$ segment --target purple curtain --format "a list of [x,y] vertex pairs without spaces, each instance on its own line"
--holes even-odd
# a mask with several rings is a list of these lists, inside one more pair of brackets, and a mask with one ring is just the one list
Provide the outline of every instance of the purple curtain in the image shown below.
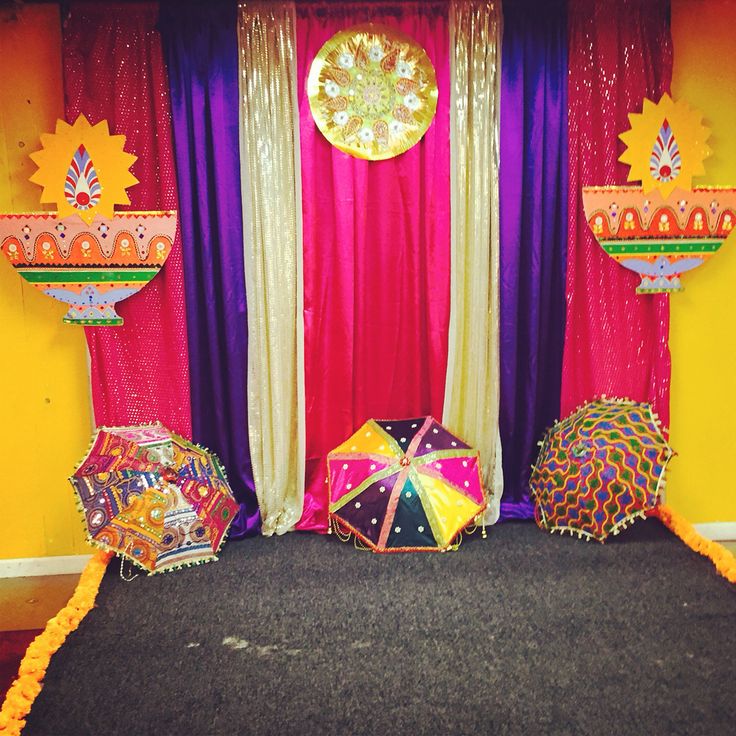
[[230,537],[250,536],[260,531],[260,518],[254,488],[248,438],[246,382],[247,372],[247,320],[243,257],[243,240],[239,160],[237,4],[233,2],[181,2],[167,0],[161,4],[160,27],[169,75],[176,165],[180,199],[179,221],[183,245],[193,433],[194,440],[215,452],[223,461],[241,510],[231,528]]
[[501,289],[500,302],[501,430],[505,487],[500,518],[533,518],[533,507],[529,497],[530,466],[536,458],[537,442],[559,413],[565,317],[565,292],[568,171],[567,160],[567,25],[565,0],[505,0],[504,5],[504,28],[502,54],[500,157],[500,255]]

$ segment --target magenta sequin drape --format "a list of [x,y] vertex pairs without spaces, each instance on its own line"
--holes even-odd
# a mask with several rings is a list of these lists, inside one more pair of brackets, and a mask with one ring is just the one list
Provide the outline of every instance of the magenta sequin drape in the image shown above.
[[583,210],[581,192],[583,186],[625,184],[629,168],[617,160],[625,148],[617,135],[629,128],[628,113],[641,111],[643,97],[657,101],[670,87],[673,53],[669,21],[669,0],[622,0],[614,7],[604,0],[569,0],[569,212],[566,334],[563,364],[561,414],[566,415],[580,403],[602,394],[650,402],[667,425],[669,412],[670,357],[668,345],[669,315],[667,295],[636,295],[637,275],[614,262],[601,248],[590,231]]
[[[126,150],[139,156],[131,170],[140,183],[128,190],[132,210],[165,210],[178,208],[172,141],[169,87],[158,29],[158,3],[97,4],[72,3],[64,25],[62,44],[66,119],[73,122],[81,112],[94,124],[106,118],[112,133],[126,135]],[[122,327],[86,327],[91,363],[91,380],[95,420],[98,425],[126,425],[160,420],[169,428],[188,437],[192,435],[182,253],[179,235],[161,273],[139,293],[119,304],[119,312],[126,322]]]

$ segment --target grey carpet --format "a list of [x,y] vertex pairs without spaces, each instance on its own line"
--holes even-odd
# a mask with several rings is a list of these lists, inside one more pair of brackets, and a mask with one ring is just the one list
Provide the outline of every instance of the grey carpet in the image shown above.
[[702,734],[710,736],[736,732],[736,592],[705,559],[690,551],[655,520],[641,522],[605,546],[544,534],[530,523],[509,523],[491,529],[487,541],[477,535],[465,540],[457,553],[382,555],[360,552],[332,537],[298,534],[228,543],[219,562],[170,574],[121,582],[115,560],[107,571],[96,607],[53,659],[24,734],[82,735],[259,734]]

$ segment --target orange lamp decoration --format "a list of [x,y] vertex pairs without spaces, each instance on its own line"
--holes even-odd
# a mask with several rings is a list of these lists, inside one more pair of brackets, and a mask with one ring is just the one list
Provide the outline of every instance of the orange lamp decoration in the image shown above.
[[0,249],[21,276],[45,294],[70,305],[63,322],[84,325],[120,325],[124,320],[115,312],[115,304],[137,292],[160,271],[172,247],[177,225],[176,212],[114,212],[115,205],[129,205],[126,188],[139,182],[128,170],[138,157],[124,151],[125,135],[110,135],[107,120],[93,126],[81,114],[72,126],[58,119],[55,133],[41,135],[42,150],[30,155],[39,168],[30,180],[42,186],[41,203],[54,203],[56,211],[9,214],[0,214]]
[[630,166],[629,181],[640,182],[640,186],[583,187],[583,204],[589,226],[606,253],[622,265],[642,276],[636,293],[664,293],[682,290],[681,275],[705,263],[732,233],[736,222],[736,189],[729,187],[692,187],[693,177],[704,174],[703,160],[712,153],[706,142],[711,132],[702,123],[702,114],[683,101],[674,102],[666,93],[657,104],[645,98],[642,112],[629,114],[631,128],[619,136],[627,147],[619,159]]

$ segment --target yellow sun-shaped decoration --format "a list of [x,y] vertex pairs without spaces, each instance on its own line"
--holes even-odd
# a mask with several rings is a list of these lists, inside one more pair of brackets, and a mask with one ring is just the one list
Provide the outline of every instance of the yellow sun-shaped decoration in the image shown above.
[[96,215],[112,218],[115,204],[130,204],[126,188],[139,182],[128,170],[138,157],[124,151],[125,135],[110,135],[107,120],[92,126],[83,114],[71,126],[62,120],[57,120],[56,133],[40,135],[43,148],[30,156],[39,168],[29,180],[44,187],[40,202],[56,204],[58,218],[63,219],[76,214],[89,225]]
[[712,152],[706,143],[711,131],[702,124],[702,113],[692,108],[683,100],[675,102],[665,93],[657,104],[644,98],[642,112],[629,114],[630,129],[619,136],[628,148],[618,159],[630,166],[628,182],[641,181],[644,194],[657,188],[665,198],[676,188],[686,191],[692,189],[692,178],[705,173],[703,162]]

